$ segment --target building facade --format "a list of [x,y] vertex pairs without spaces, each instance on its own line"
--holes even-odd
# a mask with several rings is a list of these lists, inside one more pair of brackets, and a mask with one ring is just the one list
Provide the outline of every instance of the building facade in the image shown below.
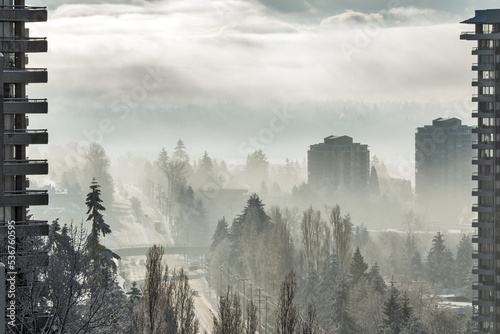
[[6,221],[16,221],[16,231],[20,233],[24,230],[36,235],[44,234],[48,232],[47,222],[28,219],[27,209],[33,205],[48,205],[48,194],[44,191],[30,190],[28,175],[48,174],[48,165],[46,160],[30,160],[26,154],[26,150],[29,145],[42,144],[48,144],[48,132],[43,129],[29,129],[29,115],[47,113],[47,101],[43,99],[29,99],[27,93],[27,84],[46,83],[48,78],[47,70],[42,68],[31,68],[27,66],[29,53],[47,52],[47,40],[43,38],[30,37],[25,24],[31,22],[42,22],[47,20],[47,10],[43,7],[27,7],[24,0],[0,0],[0,68],[0,81],[3,87],[0,98],[0,110],[3,115],[0,119],[0,128],[2,132],[0,139],[0,144],[3,149],[3,154],[0,158],[0,174],[2,178],[0,185],[0,229],[5,226]]
[[308,154],[308,183],[314,186],[325,186],[333,190],[342,187],[346,189],[366,189],[368,183],[370,156],[368,146],[358,143],[354,143],[352,138],[348,136],[330,136],[325,138],[323,143],[311,145]]
[[424,213],[431,219],[455,223],[464,211],[469,213],[472,199],[470,191],[472,184],[471,180],[472,170],[471,160],[473,156],[472,145],[473,140],[472,127],[463,124],[459,118],[439,118],[432,121],[432,125],[417,128],[415,136],[415,182],[416,204],[419,212]]
[[461,22],[472,26],[472,31],[462,33],[460,39],[465,40],[476,41],[471,53],[477,56],[477,62],[472,64],[472,70],[477,73],[477,78],[472,80],[472,85],[477,88],[477,94],[473,95],[472,101],[477,103],[477,110],[473,111],[472,117],[477,118],[477,125],[473,130],[478,136],[478,141],[472,147],[478,152],[472,163],[477,165],[477,173],[473,174],[472,178],[477,181],[477,187],[472,193],[477,199],[477,203],[473,207],[473,211],[477,213],[477,218],[472,224],[477,230],[477,234],[473,237],[473,241],[476,245],[477,249],[473,256],[477,262],[473,270],[473,274],[477,275],[473,288],[477,294],[473,301],[473,319],[477,324],[472,333],[500,333],[500,94],[498,94],[500,87],[499,75],[500,67],[500,9],[492,10],[477,10],[474,17]]
[[[7,265],[7,276],[10,280],[14,275],[17,288],[15,297],[16,311],[16,332],[23,332],[30,326],[19,327],[26,318],[19,318],[29,309],[24,302],[29,291],[28,286],[29,272],[47,264],[48,256],[40,249],[37,237],[48,235],[48,222],[31,219],[29,206],[48,204],[48,194],[44,191],[30,190],[28,175],[48,174],[48,165],[46,160],[30,160],[26,153],[28,145],[47,144],[48,135],[46,130],[34,129],[29,128],[29,114],[47,114],[47,101],[43,99],[28,99],[27,84],[47,83],[47,69],[28,68],[28,54],[47,52],[47,39],[30,37],[26,23],[43,22],[47,20],[47,11],[45,7],[27,7],[24,0],[0,0],[0,82],[3,89],[0,89],[0,128],[3,132],[0,136],[0,145],[2,152],[0,160],[0,262]],[[8,246],[15,248],[15,266],[12,261],[7,261],[7,254],[12,254],[13,249]],[[41,316],[30,317],[32,322],[43,320]],[[7,228],[15,225],[15,230]]]

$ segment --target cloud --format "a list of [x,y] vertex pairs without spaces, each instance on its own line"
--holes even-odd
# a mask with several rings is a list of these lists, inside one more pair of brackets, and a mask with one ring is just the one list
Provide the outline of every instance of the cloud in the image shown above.
[[[221,1],[193,0],[187,1],[174,0],[161,2],[106,4],[67,4],[52,12],[48,22],[29,25],[32,36],[48,36],[49,54],[30,54],[30,66],[49,68],[49,84],[28,86],[30,98],[49,97],[50,113],[42,118],[33,117],[33,125],[51,129],[51,138],[71,138],[77,141],[86,139],[84,132],[97,128],[103,119],[112,119],[121,133],[132,133],[133,128],[155,129],[153,138],[160,138],[161,131],[176,134],[193,122],[200,122],[192,134],[205,125],[199,118],[188,116],[189,106],[212,113],[221,103],[238,101],[237,110],[226,117],[233,117],[237,114],[252,118],[253,113],[270,111],[268,101],[287,103],[329,101],[338,99],[364,101],[418,101],[459,99],[470,96],[470,45],[458,39],[462,27],[454,21],[440,20],[438,11],[413,8],[402,8],[368,14],[353,10],[323,17],[324,20],[297,20],[287,15],[278,15],[259,3],[245,0]],[[248,136],[247,119],[229,119],[233,132]],[[426,16],[434,17],[426,26],[398,24],[390,22],[409,22]],[[366,30],[366,23],[384,21],[376,34]],[[257,103],[262,106],[246,110],[240,106]],[[342,47],[347,45],[354,51],[347,57]],[[224,117],[220,115],[221,127],[217,132],[224,133]],[[132,118],[121,119],[127,109]],[[155,82],[151,77],[154,73],[160,78]],[[308,108],[306,103],[302,109],[305,114]],[[162,109],[167,116],[160,117]],[[149,130],[140,133],[146,137]],[[75,131],[75,125],[82,130]]]
[[328,26],[333,27],[337,27],[340,23],[340,25],[355,24],[381,24],[383,20],[383,16],[380,14],[367,14],[359,12],[356,12],[352,10],[348,10],[343,13],[329,17],[321,21],[321,26],[328,27]]

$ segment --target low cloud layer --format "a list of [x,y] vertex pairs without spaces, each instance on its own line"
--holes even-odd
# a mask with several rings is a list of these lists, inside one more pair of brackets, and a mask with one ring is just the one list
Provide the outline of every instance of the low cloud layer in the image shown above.
[[[145,114],[139,128],[158,127],[147,116],[148,111],[174,110],[188,106],[209,106],[236,101],[242,105],[263,105],[252,109],[252,113],[268,109],[266,102],[293,103],[341,100],[382,101],[412,101],[416,102],[462,100],[471,94],[470,84],[471,44],[459,40],[460,31],[468,28],[458,25],[459,16],[431,6],[422,8],[413,0],[411,6],[368,8],[368,1],[354,2],[323,11],[322,6],[332,6],[320,1],[301,2],[283,1],[291,6],[295,3],[296,9],[272,8],[271,3],[248,1],[171,0],[167,1],[106,1],[98,2],[67,1],[52,11],[48,22],[33,24],[30,28],[31,36],[47,36],[49,40],[49,54],[30,55],[30,67],[49,67],[49,85],[29,85],[29,97],[49,97],[51,114],[39,122],[53,128],[50,138],[73,138],[76,142],[86,137],[81,133],[75,133],[72,123],[61,127],[65,115],[71,114],[71,120],[90,129],[99,128],[100,120],[109,118],[118,119],[126,111]],[[165,132],[170,133],[179,126],[189,126],[186,115],[180,114],[165,123]],[[140,124],[121,124],[123,128]],[[243,132],[246,125],[240,122]]]

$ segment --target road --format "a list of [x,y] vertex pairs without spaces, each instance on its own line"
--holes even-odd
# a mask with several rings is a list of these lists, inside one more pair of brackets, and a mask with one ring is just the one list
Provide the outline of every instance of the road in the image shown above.
[[[143,213],[141,217],[133,215],[128,198],[118,197],[113,208],[118,212],[119,227],[111,226],[112,230],[111,238],[105,237],[106,246],[112,249],[131,248],[157,244],[172,245],[173,241],[168,223],[158,209],[151,205],[136,187],[130,186],[126,189],[130,195],[139,199]],[[216,304],[215,299],[209,291],[203,270],[190,271],[183,255],[165,254],[163,260],[171,269],[183,267],[187,271],[190,287],[198,293],[194,297],[195,311],[200,323],[200,332],[212,333],[213,316],[216,312]],[[119,272],[126,281],[125,290],[129,289],[133,281],[141,285],[145,277],[145,255],[124,255],[119,264]],[[157,232],[154,225],[155,222],[161,222],[162,233]]]

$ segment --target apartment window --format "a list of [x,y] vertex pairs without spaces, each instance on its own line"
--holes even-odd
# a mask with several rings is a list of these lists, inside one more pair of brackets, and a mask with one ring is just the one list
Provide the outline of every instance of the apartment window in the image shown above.
[[482,27],[482,33],[484,34],[488,34],[493,32],[493,24],[483,24]]
[[479,64],[490,64],[494,63],[494,56],[492,55],[480,55],[479,54],[478,59]]
[[494,87],[480,87],[481,94],[484,95],[493,95],[494,93]]
[[493,40],[479,40],[479,48],[482,49],[492,49],[493,47]]
[[494,79],[495,77],[495,71],[481,71],[480,74],[480,78],[483,79],[487,80],[490,79]]

